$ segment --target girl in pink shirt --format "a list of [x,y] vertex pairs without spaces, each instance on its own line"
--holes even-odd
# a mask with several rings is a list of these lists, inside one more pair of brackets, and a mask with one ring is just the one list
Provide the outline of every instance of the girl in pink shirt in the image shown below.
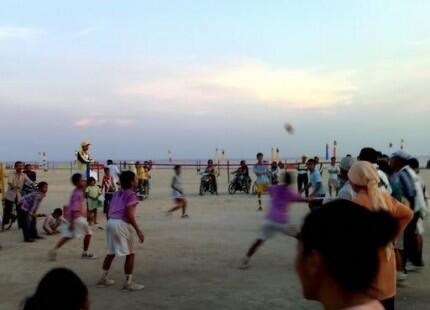
[[72,193],[69,205],[67,209],[66,216],[69,225],[68,229],[64,229],[63,236],[52,250],[49,251],[49,256],[50,260],[55,261],[56,259],[58,250],[66,243],[72,239],[84,237],[82,259],[93,259],[98,258],[93,254],[89,253],[88,249],[91,241],[92,233],[87,221],[87,206],[84,192],[86,185],[86,180],[78,173],[72,176],[72,183],[75,187]]

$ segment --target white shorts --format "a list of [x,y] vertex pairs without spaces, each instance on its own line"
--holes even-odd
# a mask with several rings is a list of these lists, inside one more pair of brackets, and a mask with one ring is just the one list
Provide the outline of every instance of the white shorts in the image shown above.
[[126,256],[134,253],[134,239],[133,235],[132,226],[122,220],[118,219],[109,219],[107,223],[107,231],[106,229],[107,237],[107,255]]
[[328,186],[331,187],[338,188],[339,186],[338,180],[336,179],[329,179],[328,182]]
[[69,230],[69,224],[65,225],[65,227],[63,231],[63,237],[68,238],[80,238],[87,235],[92,235],[92,232],[88,224],[87,220],[83,217],[80,217],[74,220],[74,230],[72,231]]
[[299,226],[287,223],[281,223],[275,222],[271,220],[266,219],[266,220],[262,227],[261,226],[261,231],[258,239],[266,241],[267,240],[273,237],[274,234],[279,233],[294,237],[299,233]]

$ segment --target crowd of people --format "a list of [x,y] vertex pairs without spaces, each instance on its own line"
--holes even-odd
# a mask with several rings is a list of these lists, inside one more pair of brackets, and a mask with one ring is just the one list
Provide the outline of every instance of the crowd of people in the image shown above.
[[[362,149],[356,158],[348,154],[338,162],[333,156],[327,168],[316,158],[307,159],[304,155],[297,167],[297,191],[292,188],[294,174],[286,170],[280,175],[279,166],[275,167],[266,164],[262,153],[257,153],[257,163],[253,166],[259,210],[263,210],[262,195],[267,192],[271,195],[265,219],[259,234],[240,263],[240,269],[248,269],[252,257],[263,244],[278,232],[298,239],[296,267],[306,298],[320,301],[326,309],[394,309],[398,286],[407,279],[408,273],[424,268],[423,251],[424,218],[428,210],[424,183],[419,176],[419,162],[403,150],[395,152],[390,158],[370,147]],[[76,173],[70,178],[74,187],[69,202],[63,209],[57,208],[45,220],[42,227],[46,235],[63,234],[49,253],[49,260],[56,260],[60,249],[72,239],[83,238],[82,259],[97,259],[96,255],[90,252],[92,233],[91,224],[98,224],[97,210],[102,209],[106,217],[106,235],[107,253],[101,267],[101,277],[97,283],[98,287],[107,287],[115,284],[108,274],[115,257],[125,257],[123,290],[138,291],[145,287],[133,280],[135,252],[134,245],[134,233],[138,236],[139,242],[144,243],[144,234],[136,220],[136,208],[139,203],[139,193],[150,182],[148,163],[136,163],[135,168],[121,172],[110,159],[106,165],[100,187],[89,174]],[[37,182],[37,176],[30,166],[17,161],[9,177],[3,212],[2,231],[14,220],[14,209],[25,242],[33,242],[42,238],[37,229],[37,221],[39,206],[48,193],[48,184],[43,181]],[[67,269],[53,269],[41,281],[34,295],[24,302],[23,309],[53,309],[46,301],[48,290],[55,291],[56,283],[64,283],[65,291],[74,291],[76,295],[70,303],[70,309],[90,309],[88,290],[76,274]],[[168,215],[180,209],[182,218],[187,218],[187,204],[181,178],[181,166],[176,165],[170,185],[175,206],[168,210]],[[311,212],[306,216],[302,227],[290,223],[289,208],[293,202],[307,202]],[[235,173],[250,179],[248,165],[243,161]],[[209,162],[206,171],[216,179],[216,171],[213,162]],[[276,185],[271,179],[275,171],[279,177]],[[324,184],[322,175],[327,170],[328,182]],[[57,297],[72,298],[59,292]],[[349,263],[354,259],[354,269]]]

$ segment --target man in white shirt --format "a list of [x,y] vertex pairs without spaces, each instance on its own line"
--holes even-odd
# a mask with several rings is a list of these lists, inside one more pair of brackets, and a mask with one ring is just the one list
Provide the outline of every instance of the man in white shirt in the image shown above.
[[119,184],[119,179],[120,171],[118,167],[114,164],[112,160],[108,159],[110,160],[107,160],[107,166],[109,169],[115,184]]

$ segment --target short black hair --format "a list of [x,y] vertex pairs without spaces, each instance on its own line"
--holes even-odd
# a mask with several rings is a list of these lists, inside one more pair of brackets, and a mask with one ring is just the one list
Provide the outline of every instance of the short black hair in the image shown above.
[[105,173],[110,172],[110,169],[107,167],[105,167],[104,170]]
[[32,164],[27,163],[27,165],[26,163],[24,167],[27,168],[32,166]]
[[366,161],[374,164],[377,163],[378,155],[376,150],[370,147],[364,147],[366,148],[362,148],[359,154],[358,159],[361,161]]
[[75,186],[77,186],[81,180],[82,178],[82,174],[78,173],[76,173],[72,175],[71,180],[72,184]]
[[[398,230],[398,225],[395,219],[385,211],[371,211],[348,200],[337,199],[312,212],[305,218],[299,238],[303,244],[303,255],[307,255],[313,251],[319,252],[327,271],[339,286],[350,292],[368,292],[372,285],[379,270],[379,250],[388,245],[395,237]],[[350,263],[352,259],[356,262],[352,269]]]
[[15,167],[20,164],[24,164],[23,163],[22,161],[17,161],[14,163],[14,167]]
[[62,216],[63,214],[63,212],[61,208],[56,208],[55,210],[54,208],[53,215],[55,215]]
[[180,169],[182,167],[179,165],[175,165],[174,168],[175,171]]
[[307,164],[316,164],[316,163],[315,159],[311,159],[313,158],[307,160]]
[[334,157],[331,157],[331,160],[336,160],[336,157],[332,156]]
[[91,182],[96,182],[96,179],[93,177],[89,177],[88,180],[88,184],[93,183]]
[[41,191],[43,187],[48,186],[48,183],[44,181],[42,181],[38,183],[37,186],[38,190]]
[[107,165],[109,165],[113,164],[113,162],[110,158],[108,161],[107,159]]
[[35,294],[25,300],[22,310],[47,309],[51,309],[58,308],[58,305],[67,305],[67,307],[59,307],[63,309],[83,309],[88,300],[88,290],[86,286],[83,282],[74,272],[69,269],[63,268],[56,268],[51,270],[42,278],[37,287]]
[[417,158],[410,158],[412,159],[408,160],[408,165],[413,169],[419,169],[419,162]]
[[258,152],[260,153],[257,153],[256,157],[258,158],[260,156],[264,156],[262,152]]
[[120,174],[120,180],[121,188],[124,189],[131,189],[132,185],[132,182],[135,178],[136,177],[134,172],[130,171],[125,171]]

